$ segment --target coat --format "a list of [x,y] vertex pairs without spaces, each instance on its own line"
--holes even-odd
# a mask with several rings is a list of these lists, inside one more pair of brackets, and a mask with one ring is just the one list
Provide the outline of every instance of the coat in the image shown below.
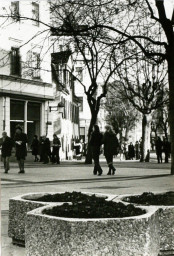
[[110,156],[117,155],[119,151],[119,145],[118,140],[115,133],[111,132],[105,132],[103,137],[104,151],[104,155],[106,156]]
[[5,157],[10,157],[11,155],[12,148],[14,144],[13,143],[12,139],[11,138],[7,136],[3,142],[3,138],[1,138],[0,143],[0,144],[2,147],[1,151],[3,159]]
[[[25,158],[27,155],[27,151],[26,144],[28,140],[27,139],[27,135],[24,133],[16,134],[18,133],[16,133],[14,138],[16,150],[16,155],[17,159],[21,159],[19,158],[25,159]],[[17,144],[17,141],[22,141],[21,145]]]
[[91,134],[90,143],[92,149],[92,153],[94,157],[100,155],[100,148],[102,144],[103,135],[99,132],[94,132]]
[[39,153],[39,140],[37,139],[33,139],[31,146],[32,150],[32,155],[38,155]]

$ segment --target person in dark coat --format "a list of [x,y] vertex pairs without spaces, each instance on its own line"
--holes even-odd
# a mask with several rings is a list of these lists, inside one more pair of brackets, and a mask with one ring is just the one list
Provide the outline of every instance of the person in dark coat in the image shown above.
[[42,137],[43,152],[43,164],[45,164],[49,163],[49,158],[51,158],[51,154],[50,143],[49,137],[48,139],[45,135],[43,136]]
[[59,149],[60,151],[61,144],[60,140],[55,133],[53,136],[53,143],[52,158],[52,163],[55,163],[60,164]]
[[8,172],[10,169],[9,161],[11,154],[13,146],[13,142],[11,138],[7,136],[7,132],[5,130],[2,134],[2,138],[0,140],[1,151],[2,159],[4,166],[4,171],[5,169],[4,173],[8,173]]
[[109,173],[108,171],[107,175],[111,175],[111,170],[112,172],[113,176],[114,175],[116,170],[114,166],[113,165],[113,156],[118,154],[119,149],[119,145],[118,140],[115,133],[112,130],[111,126],[107,125],[105,128],[106,130],[103,137],[104,150],[104,154],[109,168]]
[[102,173],[102,169],[99,162],[100,150],[102,144],[102,140],[103,136],[100,132],[98,125],[94,125],[92,134],[91,135],[90,142],[89,142],[91,146],[92,150],[92,155],[94,162],[94,168],[93,173],[95,176],[98,172],[99,177]]
[[162,164],[162,156],[163,144],[160,137],[158,136],[155,144],[156,148],[156,152],[158,163],[160,163],[161,162]]
[[164,138],[163,143],[163,151],[165,155],[165,163],[168,163],[169,158],[171,150],[171,146],[169,140],[168,142],[168,138]]
[[133,159],[135,156],[135,151],[132,141],[128,147],[128,153],[129,159],[133,160]]
[[22,128],[20,126],[16,126],[16,131],[14,139],[15,143],[16,153],[16,157],[18,162],[19,168],[19,172],[17,173],[25,173],[24,168],[24,161],[27,155],[27,149],[26,145],[28,140],[26,134],[22,132]]
[[135,154],[136,160],[139,160],[140,158],[140,145],[138,141],[136,141],[135,146]]
[[37,137],[37,135],[35,135],[31,145],[32,153],[33,156],[34,154],[35,158],[34,162],[40,161],[39,160],[38,156],[39,154],[39,141]]

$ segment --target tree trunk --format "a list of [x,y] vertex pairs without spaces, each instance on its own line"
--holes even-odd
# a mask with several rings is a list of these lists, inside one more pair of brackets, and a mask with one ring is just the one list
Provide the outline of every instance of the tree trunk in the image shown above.
[[168,68],[169,86],[169,119],[170,133],[171,151],[171,174],[174,175],[174,33],[173,36],[173,44],[170,49],[170,53],[168,61]]
[[142,124],[142,138],[141,153],[141,157],[140,161],[143,162],[145,161],[145,158],[147,154],[148,150],[150,150],[150,140],[151,124],[151,115],[147,114],[145,114],[143,115]]
[[88,132],[88,142],[87,153],[85,161],[85,164],[92,164],[92,152],[90,143],[89,143],[93,127],[96,123],[97,122],[97,118],[98,112],[94,111],[91,111],[91,116],[92,114],[90,124]]

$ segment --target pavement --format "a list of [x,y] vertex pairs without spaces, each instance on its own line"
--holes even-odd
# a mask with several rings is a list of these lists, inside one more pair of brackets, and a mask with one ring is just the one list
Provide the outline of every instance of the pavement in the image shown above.
[[4,174],[1,162],[1,256],[25,256],[25,248],[12,245],[11,239],[7,236],[8,224],[8,207],[9,199],[18,195],[35,192],[75,191],[84,191],[113,194],[126,194],[133,193],[131,194],[141,193],[149,191],[153,192],[172,191],[174,190],[174,176],[170,176],[170,164],[158,164],[154,158],[148,163],[141,163],[137,161],[120,161],[118,157],[115,160],[115,166],[117,170],[115,176],[107,176],[108,168],[103,157],[101,160],[101,164],[103,171],[103,176],[93,176],[93,165],[85,165],[83,160],[81,161],[65,161],[58,165],[35,163],[31,161],[26,161],[25,168],[26,174],[18,174],[18,169],[16,161],[11,163],[11,168],[8,174]]

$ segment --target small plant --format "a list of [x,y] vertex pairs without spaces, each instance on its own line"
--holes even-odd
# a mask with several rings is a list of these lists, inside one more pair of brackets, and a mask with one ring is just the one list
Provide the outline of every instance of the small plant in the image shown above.
[[170,191],[172,192],[168,192],[161,194],[154,194],[150,192],[146,192],[141,195],[136,196],[132,196],[124,198],[123,201],[133,203],[145,205],[161,205],[170,206],[174,206],[174,192]]

